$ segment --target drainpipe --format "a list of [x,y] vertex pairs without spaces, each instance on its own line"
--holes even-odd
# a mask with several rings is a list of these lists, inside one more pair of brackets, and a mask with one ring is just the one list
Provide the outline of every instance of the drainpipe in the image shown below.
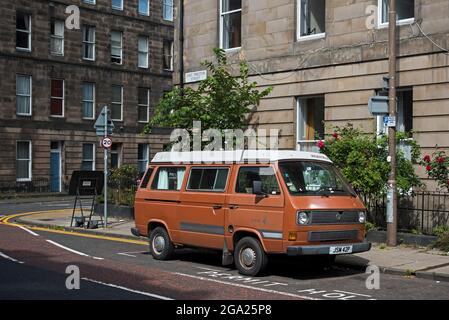
[[178,0],[180,1],[179,12],[179,67],[180,81],[181,95],[185,94],[184,93],[184,61],[184,0]]
[[[397,246],[397,229],[398,215],[397,208],[398,200],[396,187],[397,185],[397,180],[396,137],[396,127],[389,127],[388,131],[389,135],[389,152],[391,169],[388,184],[387,220],[387,245],[393,247]],[[389,0],[389,81],[390,86],[389,91],[389,116],[397,118],[397,101],[396,97],[397,75],[397,43],[396,0]]]

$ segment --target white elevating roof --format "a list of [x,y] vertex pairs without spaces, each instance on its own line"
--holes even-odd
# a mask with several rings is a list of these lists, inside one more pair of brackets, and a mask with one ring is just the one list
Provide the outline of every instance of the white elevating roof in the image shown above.
[[157,154],[152,161],[152,163],[177,163],[175,164],[202,163],[216,164],[225,163],[270,163],[282,160],[307,160],[322,161],[331,163],[330,159],[324,154],[297,151],[271,150],[239,150],[237,151],[211,151],[189,152],[162,152]]

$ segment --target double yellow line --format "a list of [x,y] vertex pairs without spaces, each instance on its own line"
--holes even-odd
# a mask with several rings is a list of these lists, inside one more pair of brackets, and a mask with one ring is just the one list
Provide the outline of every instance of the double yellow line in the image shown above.
[[126,239],[117,237],[109,236],[98,235],[94,234],[82,233],[74,231],[56,230],[51,228],[31,226],[26,225],[14,222],[9,221],[19,217],[36,214],[40,214],[52,212],[60,212],[65,210],[46,210],[42,211],[29,212],[17,214],[6,215],[0,218],[0,224],[9,226],[14,227],[21,227],[29,229],[35,231],[42,231],[51,233],[68,235],[88,238],[105,240],[124,243],[143,245],[148,245],[148,241]]

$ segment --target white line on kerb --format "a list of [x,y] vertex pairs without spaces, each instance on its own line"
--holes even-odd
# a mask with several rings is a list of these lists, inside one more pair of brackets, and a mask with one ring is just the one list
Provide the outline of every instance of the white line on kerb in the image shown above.
[[130,289],[125,287],[112,284],[110,284],[94,280],[87,278],[80,278],[83,280],[94,283],[110,287],[126,291],[142,295],[158,299],[163,300],[174,300],[174,299],[159,295],[141,291]]
[[19,226],[19,228],[29,233],[34,236],[38,236],[40,235],[22,226]]
[[0,251],[0,256],[4,258],[13,262],[19,263],[20,264],[24,264],[24,262],[17,260],[1,252]]
[[193,278],[198,280],[202,280],[207,281],[218,283],[231,286],[243,288],[260,291],[268,293],[277,294],[292,297],[298,298],[306,300],[322,300],[320,299],[303,296],[298,295],[290,293],[284,292],[268,289],[261,288],[245,285],[233,283],[207,278],[203,277],[180,273],[174,273],[177,275]]
[[104,260],[103,258],[95,257],[91,256],[81,252],[71,249],[60,244],[50,240],[45,240],[48,242],[58,247],[73,253],[78,255],[92,258],[98,260]]

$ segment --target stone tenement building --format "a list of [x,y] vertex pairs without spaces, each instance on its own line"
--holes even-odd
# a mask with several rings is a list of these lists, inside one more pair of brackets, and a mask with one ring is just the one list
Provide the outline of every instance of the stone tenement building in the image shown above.
[[[200,62],[205,59],[213,59],[213,48],[221,47],[225,49],[231,62],[235,63],[242,59],[248,60],[252,77],[262,88],[273,86],[274,90],[270,96],[263,100],[252,120],[260,128],[277,128],[281,130],[280,147],[286,149],[309,149],[315,147],[315,140],[331,133],[334,127],[351,123],[367,132],[380,132],[384,130],[383,119],[376,119],[370,115],[367,107],[368,99],[383,87],[383,77],[388,75],[388,0],[184,0],[184,61],[185,73],[203,70]],[[414,131],[413,136],[423,148],[423,153],[432,153],[436,145],[449,149],[449,53],[443,49],[449,49],[449,0],[397,0],[400,36],[398,67],[399,77],[398,128],[403,131]],[[177,63],[179,42],[175,41],[175,71]],[[174,77],[176,85],[180,82],[179,72]],[[175,26],[179,26],[179,20],[176,16]],[[177,0],[174,7],[180,6]]]
[[[2,10],[0,34],[0,132],[2,149],[0,160],[0,190],[5,191],[9,189],[36,191],[50,190],[56,192],[65,190],[74,170],[103,170],[103,152],[93,126],[104,105],[109,105],[115,126],[111,156],[111,167],[117,167],[126,164],[136,165],[142,171],[153,155],[160,150],[167,139],[166,132],[155,132],[147,136],[141,135],[142,129],[152,116],[153,109],[164,92],[172,87],[173,53],[173,0],[15,0],[0,0]],[[65,12],[69,5],[76,5],[80,11],[79,29],[76,28],[76,10]]]

